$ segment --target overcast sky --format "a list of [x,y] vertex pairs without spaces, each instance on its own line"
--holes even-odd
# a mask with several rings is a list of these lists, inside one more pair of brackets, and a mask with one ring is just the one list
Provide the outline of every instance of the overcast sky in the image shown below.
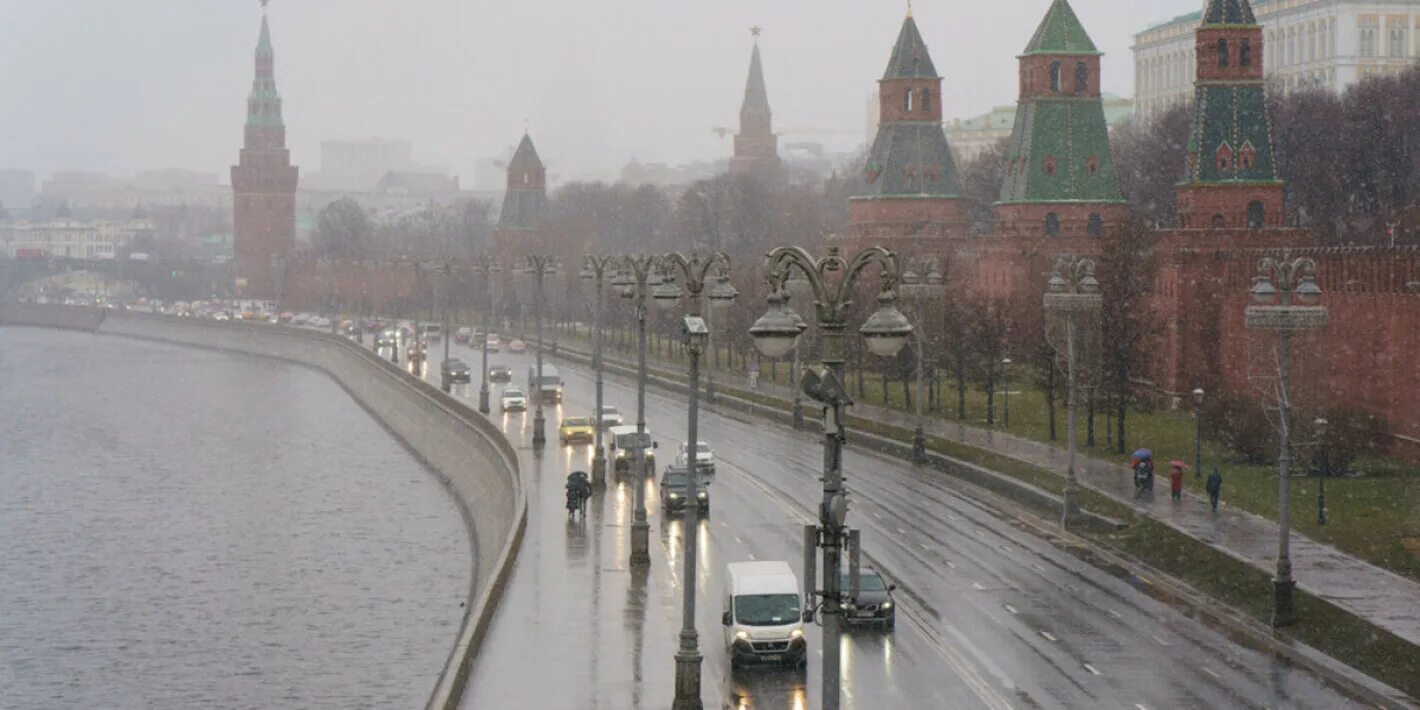
[[[380,137],[410,139],[418,161],[445,165],[471,182],[474,163],[509,151],[527,123],[551,171],[562,178],[613,173],[629,160],[676,163],[720,156],[732,148],[710,129],[736,124],[751,44],[749,26],[764,26],[761,46],[776,126],[784,141],[817,140],[844,149],[864,140],[868,98],[875,90],[904,15],[905,3],[894,0],[271,0],[270,14],[290,147],[303,170],[317,170],[320,140]],[[225,175],[238,150],[260,18],[257,0],[4,0],[5,20],[0,23],[0,168],[87,169],[124,174],[143,169],[182,167]],[[917,0],[915,13],[944,83],[947,117],[969,117],[1016,99],[1016,59],[1051,2],[1047,0]],[[1073,5],[1105,56],[1104,88],[1119,95],[1132,95],[1131,35],[1149,24],[1198,8],[1199,0],[1073,0]]]

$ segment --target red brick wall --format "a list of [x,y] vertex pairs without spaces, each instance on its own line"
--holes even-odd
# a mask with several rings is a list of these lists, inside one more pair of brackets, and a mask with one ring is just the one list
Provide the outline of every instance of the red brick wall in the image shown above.
[[1284,191],[1281,184],[1273,185],[1181,185],[1177,191],[1177,208],[1180,227],[1184,229],[1215,229],[1214,215],[1222,215],[1225,229],[1244,229],[1248,226],[1247,209],[1251,202],[1258,201],[1264,205],[1264,227],[1269,228],[1280,228],[1284,225],[1283,197]]
[[1091,214],[1099,214],[1103,221],[1103,235],[1113,234],[1128,226],[1131,210],[1129,204],[1111,204],[1065,203],[1059,204],[1038,203],[998,205],[995,210],[996,224],[996,235],[1000,237],[1044,237],[1046,214],[1055,213],[1060,221],[1059,237],[1084,238],[1088,236],[1089,218]]
[[[1019,74],[1020,98],[1064,96],[1076,96],[1097,98],[1101,96],[1100,56],[1045,56],[1033,55],[1020,58]],[[1076,65],[1079,61],[1087,65],[1089,79],[1085,91],[1081,93],[1075,93]],[[1060,91],[1054,91],[1051,87],[1051,64],[1056,61],[1060,62]]]
[[[901,121],[942,122],[942,99],[940,79],[893,79],[880,81],[880,122],[885,123]],[[906,92],[909,88],[913,93],[913,109],[910,113],[906,107]],[[927,104],[922,103],[923,90],[931,93]]]

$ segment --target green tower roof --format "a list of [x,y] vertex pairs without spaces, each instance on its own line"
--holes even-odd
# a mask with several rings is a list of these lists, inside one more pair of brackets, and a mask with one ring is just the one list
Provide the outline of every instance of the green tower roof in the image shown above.
[[1097,55],[1101,54],[1084,29],[1074,10],[1066,0],[1054,0],[1046,15],[1025,50],[1024,55]]
[[913,17],[909,14],[904,21],[883,80],[922,78],[939,78],[923,39]]
[[1255,16],[1248,0],[1210,0],[1203,16],[1202,25],[1257,25]]
[[870,183],[861,197],[958,197],[962,192],[957,168],[941,125],[937,123],[919,122],[894,122],[881,125],[865,166]]
[[1185,183],[1202,184],[1273,183],[1279,180],[1274,158],[1264,85],[1259,82],[1248,83],[1200,85],[1196,91],[1193,123],[1188,149]]
[[[498,224],[498,229],[533,229],[539,226],[539,221],[547,205],[546,186],[540,181],[527,187],[520,187],[510,184],[506,193]],[[508,170],[510,176],[540,170],[544,167],[529,135],[525,133],[509,163]]]
[[1112,156],[1102,102],[1097,98],[1035,98],[1022,101],[1018,110],[1008,155],[1008,166],[1000,197],[1001,203],[1100,202],[1121,202],[1123,198]]

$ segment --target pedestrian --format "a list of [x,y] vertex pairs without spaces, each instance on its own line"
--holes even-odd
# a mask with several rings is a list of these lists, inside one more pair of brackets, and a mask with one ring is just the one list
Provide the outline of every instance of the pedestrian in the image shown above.
[[1181,501],[1184,469],[1186,465],[1179,461],[1171,462],[1172,469],[1170,473],[1170,487],[1172,500],[1177,501]]
[[1222,480],[1219,470],[1214,466],[1206,482],[1206,489],[1208,493],[1212,509],[1215,513],[1218,508],[1219,498],[1221,490]]

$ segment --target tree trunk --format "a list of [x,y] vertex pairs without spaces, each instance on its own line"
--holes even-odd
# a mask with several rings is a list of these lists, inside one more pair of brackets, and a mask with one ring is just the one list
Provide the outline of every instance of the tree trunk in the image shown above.
[[1126,416],[1127,408],[1125,398],[1120,398],[1117,408],[1116,415],[1116,423],[1117,427],[1116,438],[1117,448],[1116,453],[1121,454],[1126,453]]
[[988,426],[994,426],[995,420],[994,402],[995,388],[996,384],[993,377],[988,375],[984,390],[987,398],[987,417],[986,422]]
[[904,376],[901,381],[904,397],[904,411],[912,411],[913,402],[911,389],[912,387],[911,378]]
[[1096,445],[1095,418],[1095,398],[1093,388],[1089,388],[1086,398],[1087,409],[1086,434],[1086,446],[1092,448]]
[[860,355],[855,357],[856,370],[857,374],[857,386],[859,399],[863,399],[866,397],[865,390],[864,372],[861,357]]
[[964,421],[966,418],[966,374],[965,363],[958,357],[956,364],[956,371],[957,407],[958,411],[957,418]]

